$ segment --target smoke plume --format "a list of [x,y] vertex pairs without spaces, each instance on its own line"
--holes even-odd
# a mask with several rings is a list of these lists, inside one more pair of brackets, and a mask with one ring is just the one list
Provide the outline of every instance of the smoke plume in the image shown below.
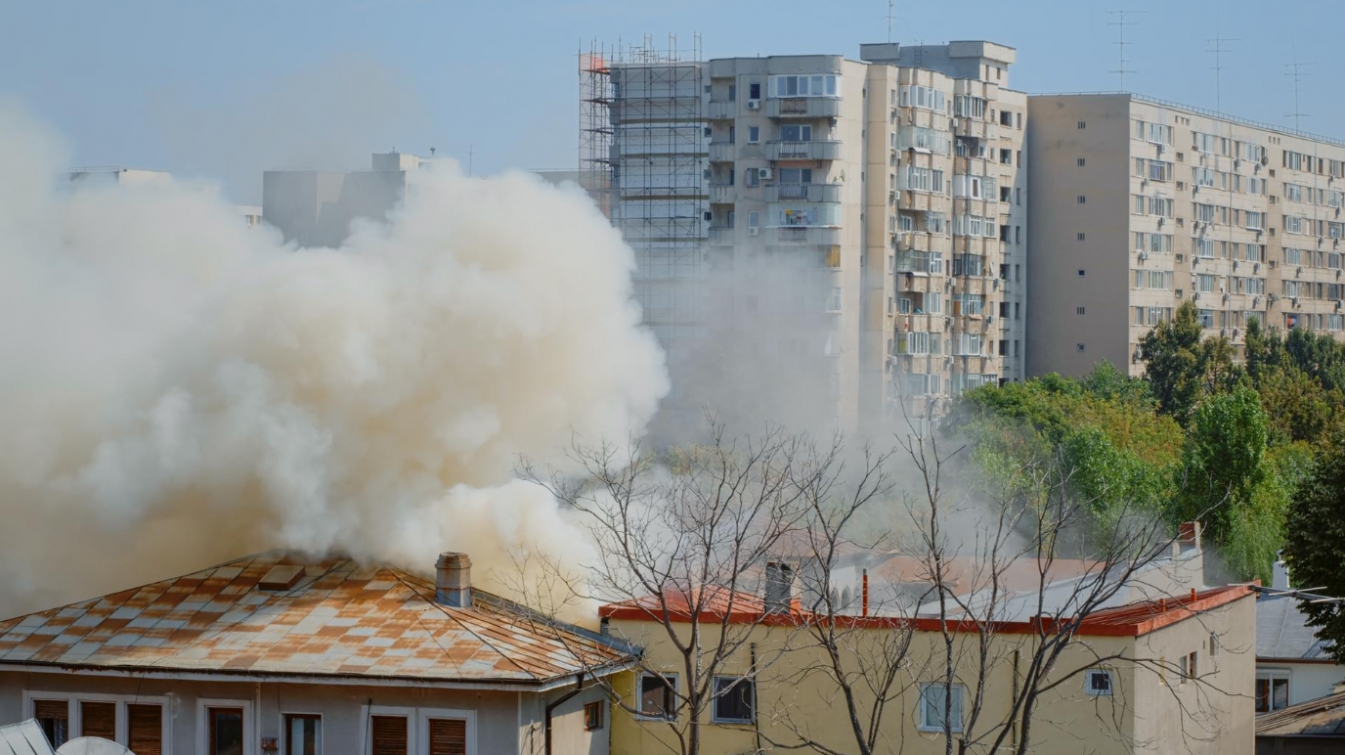
[[523,173],[467,179],[450,162],[421,175],[388,223],[359,225],[340,249],[293,249],[270,230],[246,228],[230,207],[191,187],[69,184],[59,143],[22,112],[0,103],[0,415],[0,616],[86,597],[276,546],[387,559],[424,572],[440,550],[466,550],[486,576],[515,547],[528,547],[553,558],[577,558],[581,541],[544,490],[511,480],[517,454],[550,462],[572,439],[640,435],[667,388],[663,356],[629,298],[633,254],[579,189],[553,189]]

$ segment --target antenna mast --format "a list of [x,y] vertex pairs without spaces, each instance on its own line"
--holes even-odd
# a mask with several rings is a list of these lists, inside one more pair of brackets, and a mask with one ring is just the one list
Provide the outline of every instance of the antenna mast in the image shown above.
[[887,43],[892,43],[892,29],[895,12],[895,0],[888,0],[888,11],[886,19],[887,21]]
[[1205,41],[1213,46],[1205,51],[1214,55],[1215,59],[1214,69],[1216,80],[1216,113],[1222,113],[1221,96],[1221,86],[1222,72],[1225,68],[1222,63],[1222,54],[1228,51],[1227,44],[1233,42],[1237,42],[1242,40],[1222,37],[1220,17],[1216,10],[1216,36]]
[[1301,119],[1311,117],[1310,114],[1301,112],[1300,105],[1300,88],[1301,80],[1310,76],[1302,71],[1312,65],[1312,63],[1299,63],[1295,55],[1295,62],[1284,65],[1288,69],[1285,75],[1293,78],[1294,85],[1293,89],[1294,101],[1294,108],[1292,113],[1287,116],[1293,119],[1295,130],[1301,130]]
[[1119,74],[1120,91],[1125,91],[1125,77],[1127,73],[1132,73],[1136,71],[1125,68],[1130,61],[1126,57],[1126,46],[1130,44],[1125,38],[1125,27],[1132,24],[1130,17],[1143,13],[1141,10],[1112,10],[1107,13],[1112,18],[1107,25],[1119,27],[1119,36],[1117,41],[1112,43],[1118,46],[1119,68],[1109,72]]

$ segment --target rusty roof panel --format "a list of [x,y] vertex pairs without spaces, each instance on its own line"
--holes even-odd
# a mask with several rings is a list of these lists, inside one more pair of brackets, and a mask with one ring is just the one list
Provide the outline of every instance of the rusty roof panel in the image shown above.
[[331,674],[451,681],[539,682],[581,671],[583,655],[589,664],[616,663],[628,658],[626,651],[581,632],[541,622],[508,603],[478,590],[472,609],[452,608],[434,602],[434,583],[390,566],[361,564],[340,557],[313,561],[279,551],[245,558],[181,577],[0,622],[0,663],[31,663],[142,670],[316,675]]

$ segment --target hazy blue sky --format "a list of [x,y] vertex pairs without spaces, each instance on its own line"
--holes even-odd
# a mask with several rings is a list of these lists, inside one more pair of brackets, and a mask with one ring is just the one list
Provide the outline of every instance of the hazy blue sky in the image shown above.
[[[576,161],[576,51],[591,40],[636,42],[649,33],[663,45],[671,32],[686,46],[700,31],[706,56],[803,53],[858,54],[858,44],[887,38],[887,0],[659,0],[488,0],[480,3],[385,0],[143,2],[139,0],[0,0],[0,97],[16,96],[67,136],[77,163],[167,168],[182,174],[220,175],[237,198],[256,201],[262,168],[288,165],[355,166],[375,150],[427,151],[429,146],[464,158],[471,147],[477,172],[509,167],[568,168]],[[1223,103],[1225,112],[1283,125],[1293,109],[1292,80],[1284,75],[1289,61],[1312,63],[1302,84],[1303,129],[1345,138],[1345,46],[1338,42],[1345,23],[1345,0],[945,0],[897,1],[893,40],[906,43],[985,38],[1018,48],[1011,85],[1029,92],[1116,90],[1116,28],[1109,26],[1108,9],[1134,8],[1127,89],[1212,109],[1215,102],[1213,43],[1218,7],[1222,37],[1239,39],[1224,58]]]

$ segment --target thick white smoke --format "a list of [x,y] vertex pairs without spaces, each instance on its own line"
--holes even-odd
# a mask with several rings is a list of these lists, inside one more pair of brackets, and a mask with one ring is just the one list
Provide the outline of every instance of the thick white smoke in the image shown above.
[[581,191],[554,189],[523,173],[471,179],[445,164],[420,177],[388,224],[359,226],[343,249],[286,249],[273,231],[246,229],[230,207],[188,186],[72,186],[64,179],[60,148],[38,124],[0,102],[0,499],[0,616],[91,595],[271,547],[345,551],[428,570],[439,550],[470,552],[483,578],[511,547],[525,546],[559,558],[574,557],[583,542],[543,490],[510,480],[517,454],[550,460],[576,435],[620,439],[640,434],[667,388],[662,354],[630,299],[631,252]]

